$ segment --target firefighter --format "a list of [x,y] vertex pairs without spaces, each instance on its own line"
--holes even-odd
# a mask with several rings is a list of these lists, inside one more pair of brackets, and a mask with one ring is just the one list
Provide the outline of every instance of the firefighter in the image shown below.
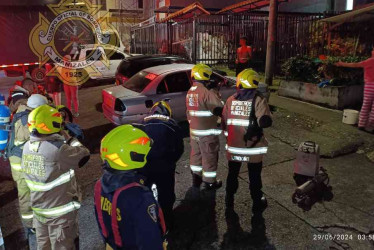
[[94,197],[96,218],[100,230],[108,249],[129,249],[160,250],[166,245],[163,241],[163,236],[165,229],[162,212],[157,203],[152,192],[144,185],[144,179],[138,172],[147,162],[147,155],[151,148],[152,141],[144,131],[131,125],[122,125],[112,130],[102,139],[100,152],[103,162],[104,174],[97,182],[95,186],[95,193]]
[[42,105],[31,112],[28,118],[29,130],[31,132],[30,139],[24,146],[22,160],[22,167],[24,171],[26,182],[31,192],[31,206],[34,213],[34,225],[36,232],[38,249],[76,249],[79,245],[77,217],[77,210],[81,207],[77,197],[79,197],[75,175],[75,169],[84,166],[90,158],[89,150],[85,147],[75,138],[69,136],[62,126],[62,116],[57,109],[46,105]]
[[233,96],[229,97],[224,107],[222,114],[222,126],[227,139],[226,150],[229,169],[226,186],[226,204],[227,208],[233,208],[234,204],[234,195],[238,188],[238,175],[243,162],[247,163],[250,186],[250,193],[253,201],[252,210],[252,224],[259,225],[263,222],[262,212],[267,208],[267,202],[262,192],[262,183],[261,176],[263,155],[267,153],[267,142],[263,133],[263,129],[272,126],[272,119],[270,110],[266,100],[261,94],[256,91],[259,83],[259,78],[257,73],[251,69],[246,69],[240,73],[237,79],[237,85],[238,91]]
[[9,92],[9,96],[7,100],[7,103],[10,110],[12,114],[15,113],[20,105],[26,105],[28,99],[30,95],[30,92],[19,85],[21,85],[22,84],[17,82],[19,82],[18,80],[14,86],[13,86]]
[[19,103],[17,111],[13,118],[11,125],[12,129],[9,140],[7,148],[7,155],[8,155],[11,168],[12,176],[17,185],[19,205],[21,217],[23,222],[29,233],[34,233],[33,226],[32,228],[33,214],[30,204],[30,191],[25,181],[24,175],[21,167],[21,163],[23,146],[30,138],[30,133],[28,129],[28,116],[32,110],[40,106],[48,103],[48,101],[44,96],[37,94],[32,94],[27,100],[26,106],[23,102]]
[[158,201],[164,213],[166,223],[169,230],[172,226],[172,216],[173,206],[176,198],[175,193],[175,175],[176,163],[184,152],[184,146],[182,132],[176,121],[171,118],[172,114],[172,111],[169,105],[166,101],[161,101],[154,104],[150,111],[149,115],[145,117],[143,122],[144,126],[144,130],[151,139],[153,140],[154,144],[147,157],[147,163],[141,172],[146,176],[146,185],[151,188],[153,183],[156,185],[158,194]]
[[190,141],[191,147],[190,164],[193,180],[193,188],[199,188],[203,180],[206,189],[217,189],[221,187],[223,183],[219,180],[216,180],[218,160],[219,144],[219,136],[222,132],[217,126],[218,115],[222,112],[223,103],[217,91],[210,90],[211,86],[210,77],[213,72],[209,66],[202,64],[197,64],[192,69],[191,76],[193,80],[193,85],[188,92],[186,98],[187,116],[190,126]]

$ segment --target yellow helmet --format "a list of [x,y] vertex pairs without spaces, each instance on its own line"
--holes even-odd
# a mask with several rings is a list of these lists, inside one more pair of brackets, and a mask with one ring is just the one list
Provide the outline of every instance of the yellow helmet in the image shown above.
[[46,135],[60,132],[62,128],[62,123],[63,121],[61,113],[56,109],[50,106],[45,104],[45,105],[40,106],[32,111],[29,115],[28,117],[28,121],[29,131],[31,132],[36,131],[40,134],[42,134]]
[[191,77],[192,77],[196,80],[206,81],[210,80],[210,76],[212,75],[213,71],[210,67],[204,64],[196,64],[192,69],[191,73]]
[[170,106],[167,101],[164,101],[164,100],[155,103],[150,110],[150,113],[153,114],[158,114],[167,116],[171,117],[172,115],[172,111]]
[[128,170],[142,168],[146,164],[147,160],[147,156],[151,148],[152,141],[144,131],[131,125],[122,125],[112,130],[102,139],[101,144],[100,152],[102,160],[107,162],[111,168],[119,170]]
[[259,81],[259,77],[257,72],[252,69],[244,69],[237,77],[237,81],[236,86],[237,88],[250,89],[254,89],[258,88]]

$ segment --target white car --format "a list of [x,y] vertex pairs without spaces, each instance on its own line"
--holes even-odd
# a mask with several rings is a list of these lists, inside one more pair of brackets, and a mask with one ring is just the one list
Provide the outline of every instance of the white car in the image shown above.
[[[100,50],[101,54],[100,59],[94,62],[93,65],[101,74],[100,76],[93,76],[95,75],[90,76],[90,79],[100,80],[101,79],[114,79],[117,68],[123,59],[128,58],[134,56],[131,54],[127,54],[120,50],[116,47],[107,45],[107,46],[95,48]],[[95,45],[91,44],[81,46],[81,49],[79,53],[79,57],[75,60],[84,60],[94,53],[94,46]],[[111,58],[107,58],[107,53],[108,55],[110,50],[115,52],[109,57]],[[102,62],[105,60],[109,60],[109,65],[106,65]]]
[[[102,106],[104,115],[108,120],[117,125],[139,122],[145,117],[155,102],[162,100],[168,99],[172,109],[173,114],[173,118],[179,122],[186,120],[186,107],[185,100],[187,92],[192,85],[191,74],[191,70],[194,64],[172,64],[148,68],[141,71],[132,77],[122,85],[103,89],[102,94],[103,102]],[[236,91],[235,80],[220,75],[214,72],[211,79],[220,85],[220,93],[224,101]],[[266,93],[267,89],[265,84],[260,83],[259,92]]]

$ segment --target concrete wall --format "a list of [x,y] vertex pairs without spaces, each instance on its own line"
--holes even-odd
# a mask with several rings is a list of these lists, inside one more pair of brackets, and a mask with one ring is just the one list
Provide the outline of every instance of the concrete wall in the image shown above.
[[295,81],[281,81],[280,87],[278,91],[278,95],[292,98],[336,109],[353,108],[360,108],[362,104],[363,96],[363,85],[343,86],[336,86],[331,87],[319,88],[316,84],[299,82]]

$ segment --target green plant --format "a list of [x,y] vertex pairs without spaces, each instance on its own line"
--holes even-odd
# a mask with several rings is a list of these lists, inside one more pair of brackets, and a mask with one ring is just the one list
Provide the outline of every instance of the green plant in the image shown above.
[[295,80],[307,82],[317,83],[318,81],[318,64],[312,59],[308,57],[304,56],[298,56],[290,58],[287,61],[282,64],[282,71],[287,79],[290,80],[290,79]]

